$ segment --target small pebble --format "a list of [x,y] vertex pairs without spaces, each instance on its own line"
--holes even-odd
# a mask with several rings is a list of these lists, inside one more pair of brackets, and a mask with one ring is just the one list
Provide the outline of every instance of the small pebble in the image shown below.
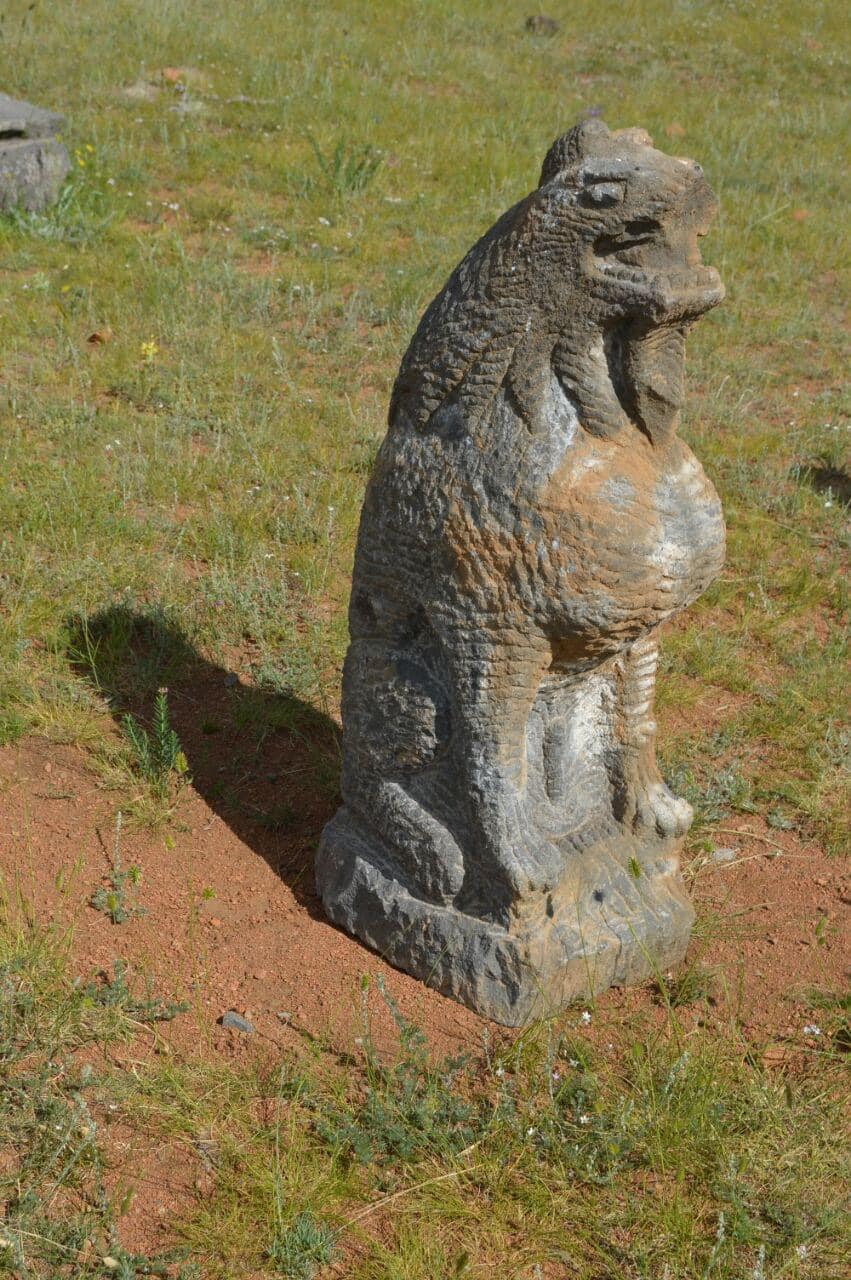
[[722,864],[731,862],[735,860],[738,854],[738,850],[731,847],[717,847],[712,850],[711,859],[714,863]]
[[235,1030],[248,1035],[254,1034],[255,1029],[252,1023],[234,1011],[230,1010],[224,1013],[219,1021],[222,1027]]

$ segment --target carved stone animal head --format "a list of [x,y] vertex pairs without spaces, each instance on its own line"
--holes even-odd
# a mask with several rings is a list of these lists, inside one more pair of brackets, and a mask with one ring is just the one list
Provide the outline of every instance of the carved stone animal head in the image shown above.
[[724,290],[716,269],[702,266],[697,240],[708,231],[718,205],[699,164],[689,159],[669,156],[653,148],[651,137],[641,128],[610,132],[601,120],[584,122],[556,141],[544,161],[537,197],[553,216],[562,207],[575,240],[575,255],[570,255],[596,298],[608,304],[608,315],[637,315],[655,324],[669,324],[695,318],[722,300]]
[[702,265],[697,240],[705,234],[718,206],[698,163],[654,150],[650,136],[639,128],[611,132],[601,120],[584,121],[557,140],[546,155],[538,188],[507,212],[469,252],[424,315],[401,366],[391,403],[390,426],[439,429],[449,421],[474,433],[503,385],[531,431],[546,430],[540,411],[553,370],[586,431],[611,436],[632,425],[660,443],[676,428],[683,393],[684,339],[689,325],[724,297],[718,272]]

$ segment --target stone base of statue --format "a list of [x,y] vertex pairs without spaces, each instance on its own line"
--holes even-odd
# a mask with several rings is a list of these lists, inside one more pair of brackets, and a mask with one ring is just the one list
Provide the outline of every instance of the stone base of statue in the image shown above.
[[600,883],[580,897],[553,895],[534,918],[517,917],[506,928],[414,896],[384,867],[370,838],[343,807],[326,828],[317,862],[317,878],[326,911],[334,922],[362,940],[392,964],[491,1019],[508,1026],[522,1026],[534,1019],[553,1015],[577,998],[587,998],[612,986],[633,985],[663,972],[683,960],[695,914],[679,877],[677,856],[659,856],[652,870],[634,875],[628,868],[636,853],[610,844],[584,852]]

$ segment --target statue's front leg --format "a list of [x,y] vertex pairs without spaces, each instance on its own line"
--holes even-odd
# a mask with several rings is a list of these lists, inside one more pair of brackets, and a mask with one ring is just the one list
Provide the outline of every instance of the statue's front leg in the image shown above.
[[658,644],[654,634],[634,642],[617,661],[620,684],[619,714],[620,718],[621,756],[616,785],[616,812],[619,819],[633,830],[653,832],[663,838],[680,838],[687,832],[693,817],[691,805],[671,792],[663,780],[655,758],[656,723],[653,717],[653,708],[658,660]]
[[531,638],[515,649],[506,644],[491,646],[479,639],[472,645],[456,644],[452,657],[456,712],[459,718],[455,760],[460,792],[467,802],[469,889],[472,899],[494,897],[513,904],[558,882],[563,861],[560,851],[538,828],[527,756],[527,725],[549,651],[545,641]]

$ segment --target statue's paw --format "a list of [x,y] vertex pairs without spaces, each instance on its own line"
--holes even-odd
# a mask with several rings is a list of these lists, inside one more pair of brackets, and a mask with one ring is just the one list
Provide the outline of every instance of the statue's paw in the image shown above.
[[522,896],[544,892],[553,888],[561,879],[564,867],[564,855],[556,845],[543,840],[533,842],[526,842],[521,846],[513,846],[508,856],[502,860],[512,890]]
[[661,837],[681,837],[686,834],[693,820],[693,810],[687,801],[674,795],[662,780],[648,784],[639,800],[634,824],[636,828],[644,828],[653,830]]

